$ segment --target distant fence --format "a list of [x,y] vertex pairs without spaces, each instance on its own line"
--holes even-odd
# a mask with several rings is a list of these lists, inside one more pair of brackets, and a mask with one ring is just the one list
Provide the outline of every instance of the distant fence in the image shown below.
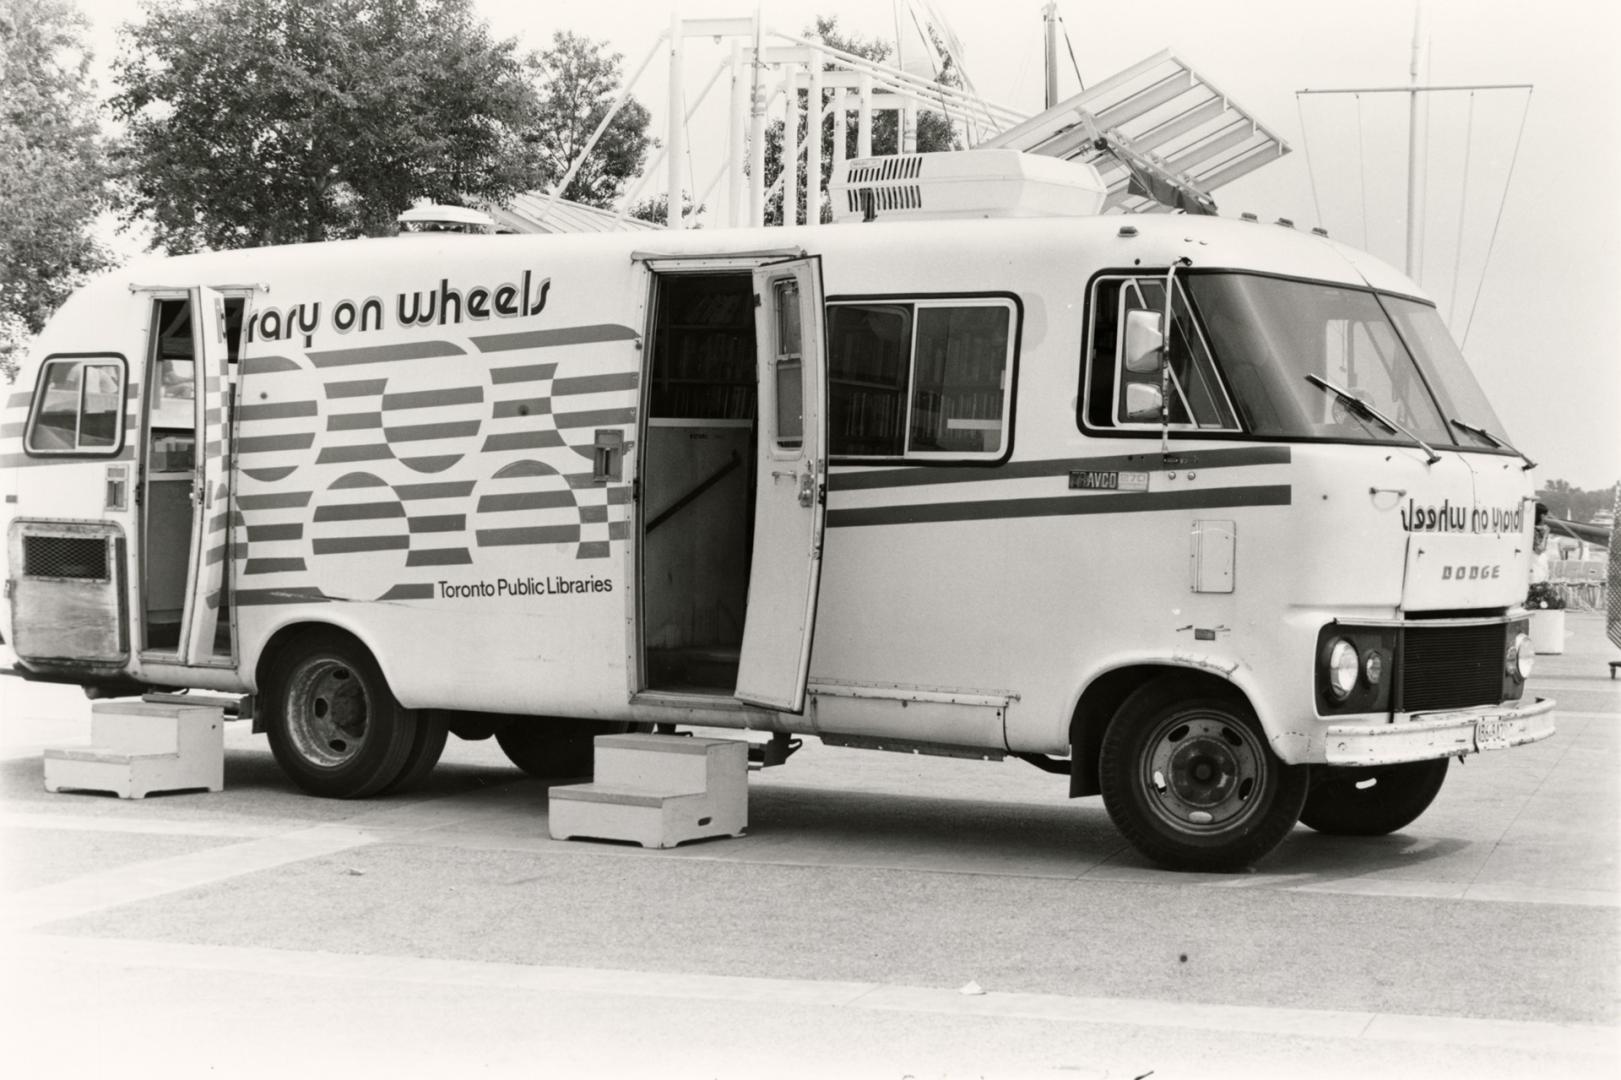
[[1582,611],[1604,611],[1606,607],[1606,579],[1607,563],[1601,560],[1555,560],[1550,562],[1550,582],[1564,595],[1568,609]]

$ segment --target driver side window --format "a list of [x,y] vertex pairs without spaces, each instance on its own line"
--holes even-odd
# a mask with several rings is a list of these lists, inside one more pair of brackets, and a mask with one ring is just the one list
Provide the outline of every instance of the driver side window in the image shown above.
[[1128,370],[1125,354],[1127,318],[1132,311],[1152,311],[1163,321],[1166,304],[1166,278],[1162,275],[1103,276],[1093,282],[1090,309],[1092,313],[1086,356],[1082,416],[1086,427],[1131,431],[1158,430],[1162,422],[1157,408],[1145,414],[1141,402],[1151,399],[1158,401],[1165,390],[1165,418],[1172,429],[1235,432],[1242,428],[1179,278],[1175,287],[1168,339],[1160,356],[1170,368],[1163,374],[1158,363],[1143,371]]

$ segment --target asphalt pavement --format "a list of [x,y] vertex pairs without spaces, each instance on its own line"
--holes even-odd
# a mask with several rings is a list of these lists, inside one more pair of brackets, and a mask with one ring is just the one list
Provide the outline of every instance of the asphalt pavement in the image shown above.
[[292,788],[245,723],[227,726],[225,791],[127,799],[43,791],[42,749],[87,742],[89,705],[76,690],[0,681],[0,1040],[32,1064],[71,1076],[97,1071],[174,1076],[397,1075],[732,1077],[816,1076],[929,1077],[1612,1076],[1621,1065],[1621,680],[1609,680],[1602,616],[1571,612],[1565,653],[1540,657],[1532,692],[1559,699],[1559,733],[1543,743],[1455,763],[1435,806],[1400,834],[1372,839],[1325,838],[1302,827],[1247,875],[1176,875],[1153,868],[1120,841],[1098,799],[1066,800],[1063,781],[1018,762],[987,763],[827,748],[814,739],[784,767],[751,774],[748,835],[662,851],[548,838],[547,786],[512,769],[492,742],[453,744],[423,790],[355,803],[307,798]]

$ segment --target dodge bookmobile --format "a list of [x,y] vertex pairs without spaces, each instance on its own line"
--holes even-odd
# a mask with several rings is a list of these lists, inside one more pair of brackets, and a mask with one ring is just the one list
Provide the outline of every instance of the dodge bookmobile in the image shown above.
[[1533,657],[1522,601],[1531,549],[1529,461],[1513,448],[1432,304],[1414,283],[1370,256],[1293,228],[1209,217],[1101,214],[1102,190],[1090,168],[1001,152],[984,157],[995,183],[931,185],[936,155],[921,155],[896,184],[841,184],[842,221],[808,228],[574,235],[408,237],[224,252],[141,262],[85,286],[51,320],[5,401],[2,442],[7,571],[0,626],[25,677],[81,684],[93,697],[190,688],[239,696],[291,780],[318,796],[362,797],[405,788],[429,772],[447,737],[494,738],[522,769],[555,776],[587,769],[593,733],[683,725],[751,730],[768,765],[812,735],[835,745],[1026,761],[1067,776],[1070,796],[1100,795],[1121,832],[1147,857],[1172,868],[1227,869],[1254,862],[1301,822],[1326,833],[1381,834],[1404,827],[1431,803],[1452,759],[1550,736],[1554,703],[1525,695]]

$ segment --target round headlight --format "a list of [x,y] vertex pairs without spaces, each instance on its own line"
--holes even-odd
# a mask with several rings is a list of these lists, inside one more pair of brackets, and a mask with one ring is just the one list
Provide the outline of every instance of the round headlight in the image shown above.
[[1363,674],[1370,687],[1379,685],[1383,674],[1384,660],[1381,653],[1376,650],[1369,650],[1363,662]]
[[1522,682],[1529,678],[1534,667],[1536,651],[1528,635],[1521,633],[1516,636],[1508,650],[1506,660],[1506,673]]
[[1328,687],[1335,700],[1342,701],[1349,696],[1356,684],[1360,666],[1357,651],[1349,640],[1339,639],[1332,644],[1328,656]]

